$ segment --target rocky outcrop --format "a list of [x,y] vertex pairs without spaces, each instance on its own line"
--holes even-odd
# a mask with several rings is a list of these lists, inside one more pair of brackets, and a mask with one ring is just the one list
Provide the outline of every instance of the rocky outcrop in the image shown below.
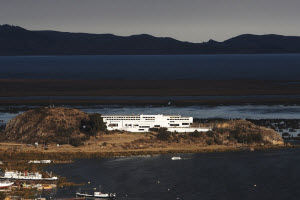
[[45,143],[57,142],[58,143],[69,143],[71,139],[78,138],[80,139],[86,136],[80,132],[80,124],[83,119],[88,119],[89,115],[77,109],[63,108],[52,108],[45,107],[41,108],[30,110],[19,115],[13,119],[9,121],[4,132],[6,140],[10,141],[28,143],[40,142]]
[[252,141],[257,143],[261,141],[263,143],[277,145],[281,145],[284,143],[282,137],[275,130],[268,128],[260,126],[258,126],[246,120],[231,120],[223,123],[218,123],[214,124],[216,133],[217,132],[227,132],[229,137],[232,137],[238,139],[244,140],[249,139],[253,139],[254,140]]

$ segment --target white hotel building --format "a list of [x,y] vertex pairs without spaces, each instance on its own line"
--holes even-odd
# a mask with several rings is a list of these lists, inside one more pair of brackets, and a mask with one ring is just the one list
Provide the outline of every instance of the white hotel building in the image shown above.
[[106,125],[108,130],[121,130],[131,132],[148,132],[150,128],[167,128],[171,132],[192,132],[196,131],[201,132],[206,132],[212,129],[208,128],[204,128],[190,127],[193,122],[193,117],[183,117],[179,115],[175,116],[164,115],[158,114],[160,115],[131,115],[126,116],[118,115],[102,115],[103,120]]

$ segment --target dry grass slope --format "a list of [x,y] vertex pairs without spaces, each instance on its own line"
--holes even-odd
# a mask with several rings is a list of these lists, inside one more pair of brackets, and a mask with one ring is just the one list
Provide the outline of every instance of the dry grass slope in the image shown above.
[[61,141],[64,140],[69,140],[69,138],[81,138],[86,136],[80,132],[80,123],[82,119],[87,119],[89,118],[88,114],[76,109],[62,108],[53,108],[41,107],[41,108],[30,110],[16,117],[10,121],[7,125],[4,133],[7,140],[10,141],[26,143],[31,143],[38,142],[42,143],[53,142],[61,142],[65,143],[68,141]]

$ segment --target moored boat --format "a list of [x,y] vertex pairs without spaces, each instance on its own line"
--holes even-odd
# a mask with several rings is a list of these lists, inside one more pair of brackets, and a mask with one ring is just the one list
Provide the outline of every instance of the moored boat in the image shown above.
[[15,182],[7,181],[0,181],[0,189],[7,188],[13,185],[14,183]]
[[76,195],[76,197],[83,197],[87,199],[116,199],[116,194],[114,193],[109,193],[95,192],[92,194],[83,193],[77,192]]
[[178,156],[176,157],[172,157],[171,160],[181,160],[182,158]]
[[0,172],[0,179],[17,180],[37,180],[42,181],[40,180],[50,181],[54,181],[58,180],[58,177],[52,176],[54,177],[44,178],[41,174],[37,172],[33,173],[26,172],[12,171],[6,171],[4,172]]

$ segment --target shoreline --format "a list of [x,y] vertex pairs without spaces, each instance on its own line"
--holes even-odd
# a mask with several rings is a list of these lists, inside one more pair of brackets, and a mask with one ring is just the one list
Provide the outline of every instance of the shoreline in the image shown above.
[[[95,151],[83,151],[79,148],[74,148],[74,151],[59,151],[59,152],[43,150],[45,151],[38,150],[34,151],[1,151],[0,156],[0,160],[7,162],[11,161],[11,159],[30,160],[34,159],[36,160],[43,159],[47,159],[56,160],[57,164],[59,164],[67,159],[70,161],[77,159],[83,159],[112,158],[121,157],[142,156],[146,156],[170,154],[179,154],[202,153],[211,153],[226,152],[263,151],[273,150],[280,149],[287,149],[300,148],[299,145],[242,145],[231,146],[219,145],[211,145],[213,146],[196,147],[181,149],[172,148],[152,149],[135,149],[119,151],[101,151],[103,152]],[[3,145],[1,143],[0,147]]]

